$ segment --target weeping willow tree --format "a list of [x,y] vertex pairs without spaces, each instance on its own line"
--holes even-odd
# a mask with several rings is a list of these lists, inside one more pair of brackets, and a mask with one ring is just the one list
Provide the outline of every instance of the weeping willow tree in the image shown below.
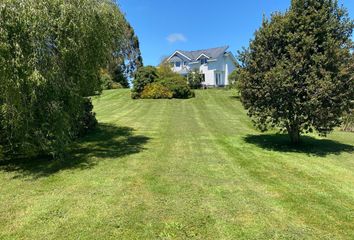
[[49,154],[56,155],[62,152],[65,148],[78,134],[85,123],[81,120],[84,116],[87,101],[87,97],[100,92],[101,85],[99,74],[101,69],[106,67],[112,60],[112,56],[124,59],[127,55],[127,38],[125,33],[128,23],[118,7],[113,1],[103,0],[2,0],[0,4],[0,156],[7,157],[32,156],[40,154]]

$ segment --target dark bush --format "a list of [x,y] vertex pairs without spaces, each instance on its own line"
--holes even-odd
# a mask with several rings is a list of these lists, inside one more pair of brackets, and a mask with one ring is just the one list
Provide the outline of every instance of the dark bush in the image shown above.
[[159,83],[151,83],[153,84],[148,84],[144,89],[140,97],[144,99],[170,99],[173,97],[173,93],[166,87]]
[[164,86],[168,88],[173,94],[173,98],[177,98],[184,99],[191,98],[195,96],[195,94],[188,85],[187,82],[187,81],[184,77],[177,75],[178,76],[169,77],[164,79],[160,79],[159,82]]
[[140,98],[140,94],[136,92],[133,92],[132,90],[131,94],[131,98],[134,99],[139,99]]
[[341,127],[342,131],[353,132],[354,132],[354,111],[352,108],[350,111],[344,114],[343,118],[343,122]]
[[139,98],[146,85],[153,83],[158,77],[157,69],[155,67],[151,66],[148,66],[144,67],[140,67],[136,73],[135,73],[133,82],[132,97],[134,99]]
[[97,125],[98,124],[97,120],[93,111],[93,106],[92,102],[90,98],[85,98],[83,103],[83,110],[82,114],[79,118],[77,124],[77,137],[81,137],[88,133],[89,131],[94,129]]
[[[123,70],[121,65],[117,65],[113,71],[112,76],[112,81],[115,83],[120,85],[121,87],[119,88],[129,88],[129,83],[127,78],[124,73],[124,70]],[[115,89],[114,87],[113,89]]]
[[104,90],[108,89],[112,89],[112,86],[113,82],[112,78],[109,73],[105,72],[106,71],[101,71],[100,76],[100,80],[102,89]]
[[124,87],[120,84],[122,83],[112,82],[110,90],[111,89],[119,89],[126,88]]

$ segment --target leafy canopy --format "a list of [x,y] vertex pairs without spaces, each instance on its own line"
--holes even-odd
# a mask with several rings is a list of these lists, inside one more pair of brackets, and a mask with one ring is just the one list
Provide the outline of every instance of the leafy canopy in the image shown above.
[[290,9],[286,12],[273,14],[270,19],[264,19],[261,28],[256,31],[254,40],[250,41],[250,46],[239,54],[239,59],[241,64],[239,89],[241,93],[241,100],[255,124],[260,130],[265,131],[270,127],[278,127],[283,131],[287,131],[294,143],[299,142],[300,133],[316,131],[324,136],[341,123],[341,115],[350,108],[350,101],[353,97],[354,88],[348,63],[350,59],[351,37],[353,30],[353,21],[350,20],[346,9],[338,6],[337,1],[325,0],[292,0]]
[[[195,96],[189,85],[187,84],[187,80],[182,76],[172,71],[170,65],[164,62],[157,67],[149,66],[139,68],[135,75],[133,82],[132,97],[133,99],[142,98],[151,98],[151,96],[147,94],[141,94],[147,88],[149,89],[145,92],[162,92],[163,88],[160,88],[160,84],[161,85],[168,89],[172,94],[173,98],[190,98]],[[156,94],[165,98],[171,98],[168,94]],[[153,83],[159,83],[155,85]],[[163,98],[161,97],[155,97],[158,98]]]
[[94,115],[86,112],[91,110],[86,98],[101,91],[100,69],[104,68],[111,62],[112,56],[125,59],[130,50],[126,50],[127,42],[125,33],[127,23],[119,8],[113,1],[107,0],[12,0],[2,0],[0,4],[0,147],[1,155],[7,155],[28,156],[40,154],[57,154],[63,151],[73,138],[79,135],[86,120],[81,120]]

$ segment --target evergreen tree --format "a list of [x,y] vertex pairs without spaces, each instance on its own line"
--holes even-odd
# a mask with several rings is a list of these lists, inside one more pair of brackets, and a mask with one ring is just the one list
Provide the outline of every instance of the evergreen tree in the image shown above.
[[244,49],[238,56],[241,64],[239,88],[242,102],[255,124],[260,130],[265,131],[270,127],[279,127],[281,131],[287,132],[294,144],[299,142],[301,133],[311,132],[315,130],[321,135],[325,135],[341,124],[341,117],[343,113],[349,110],[354,89],[353,81],[349,67],[351,42],[351,37],[353,30],[353,22],[349,19],[347,10],[339,6],[336,0],[292,0],[290,9],[284,13],[274,13],[270,19],[264,19],[261,27],[255,34],[255,38],[251,41],[248,49]]
[[119,50],[119,52],[113,52],[111,61],[108,68],[114,82],[118,83],[125,88],[129,88],[129,80],[133,77],[135,72],[141,67],[143,66],[143,60],[141,54],[140,48],[140,44],[138,38],[135,33],[134,30],[124,17],[121,23],[122,35],[125,37],[121,39]]

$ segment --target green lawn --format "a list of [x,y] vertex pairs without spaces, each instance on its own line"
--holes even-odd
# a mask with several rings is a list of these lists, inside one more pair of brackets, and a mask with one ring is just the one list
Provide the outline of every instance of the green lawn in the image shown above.
[[197,91],[197,98],[188,100],[130,100],[128,90],[110,90],[94,101],[100,128],[72,147],[72,151],[63,161],[50,161],[42,159],[0,163],[0,239],[354,239],[354,133],[334,132],[326,140],[307,136],[302,146],[294,149],[288,146],[288,137],[269,133],[263,135],[255,130],[237,98],[233,97],[231,91],[217,90]]

